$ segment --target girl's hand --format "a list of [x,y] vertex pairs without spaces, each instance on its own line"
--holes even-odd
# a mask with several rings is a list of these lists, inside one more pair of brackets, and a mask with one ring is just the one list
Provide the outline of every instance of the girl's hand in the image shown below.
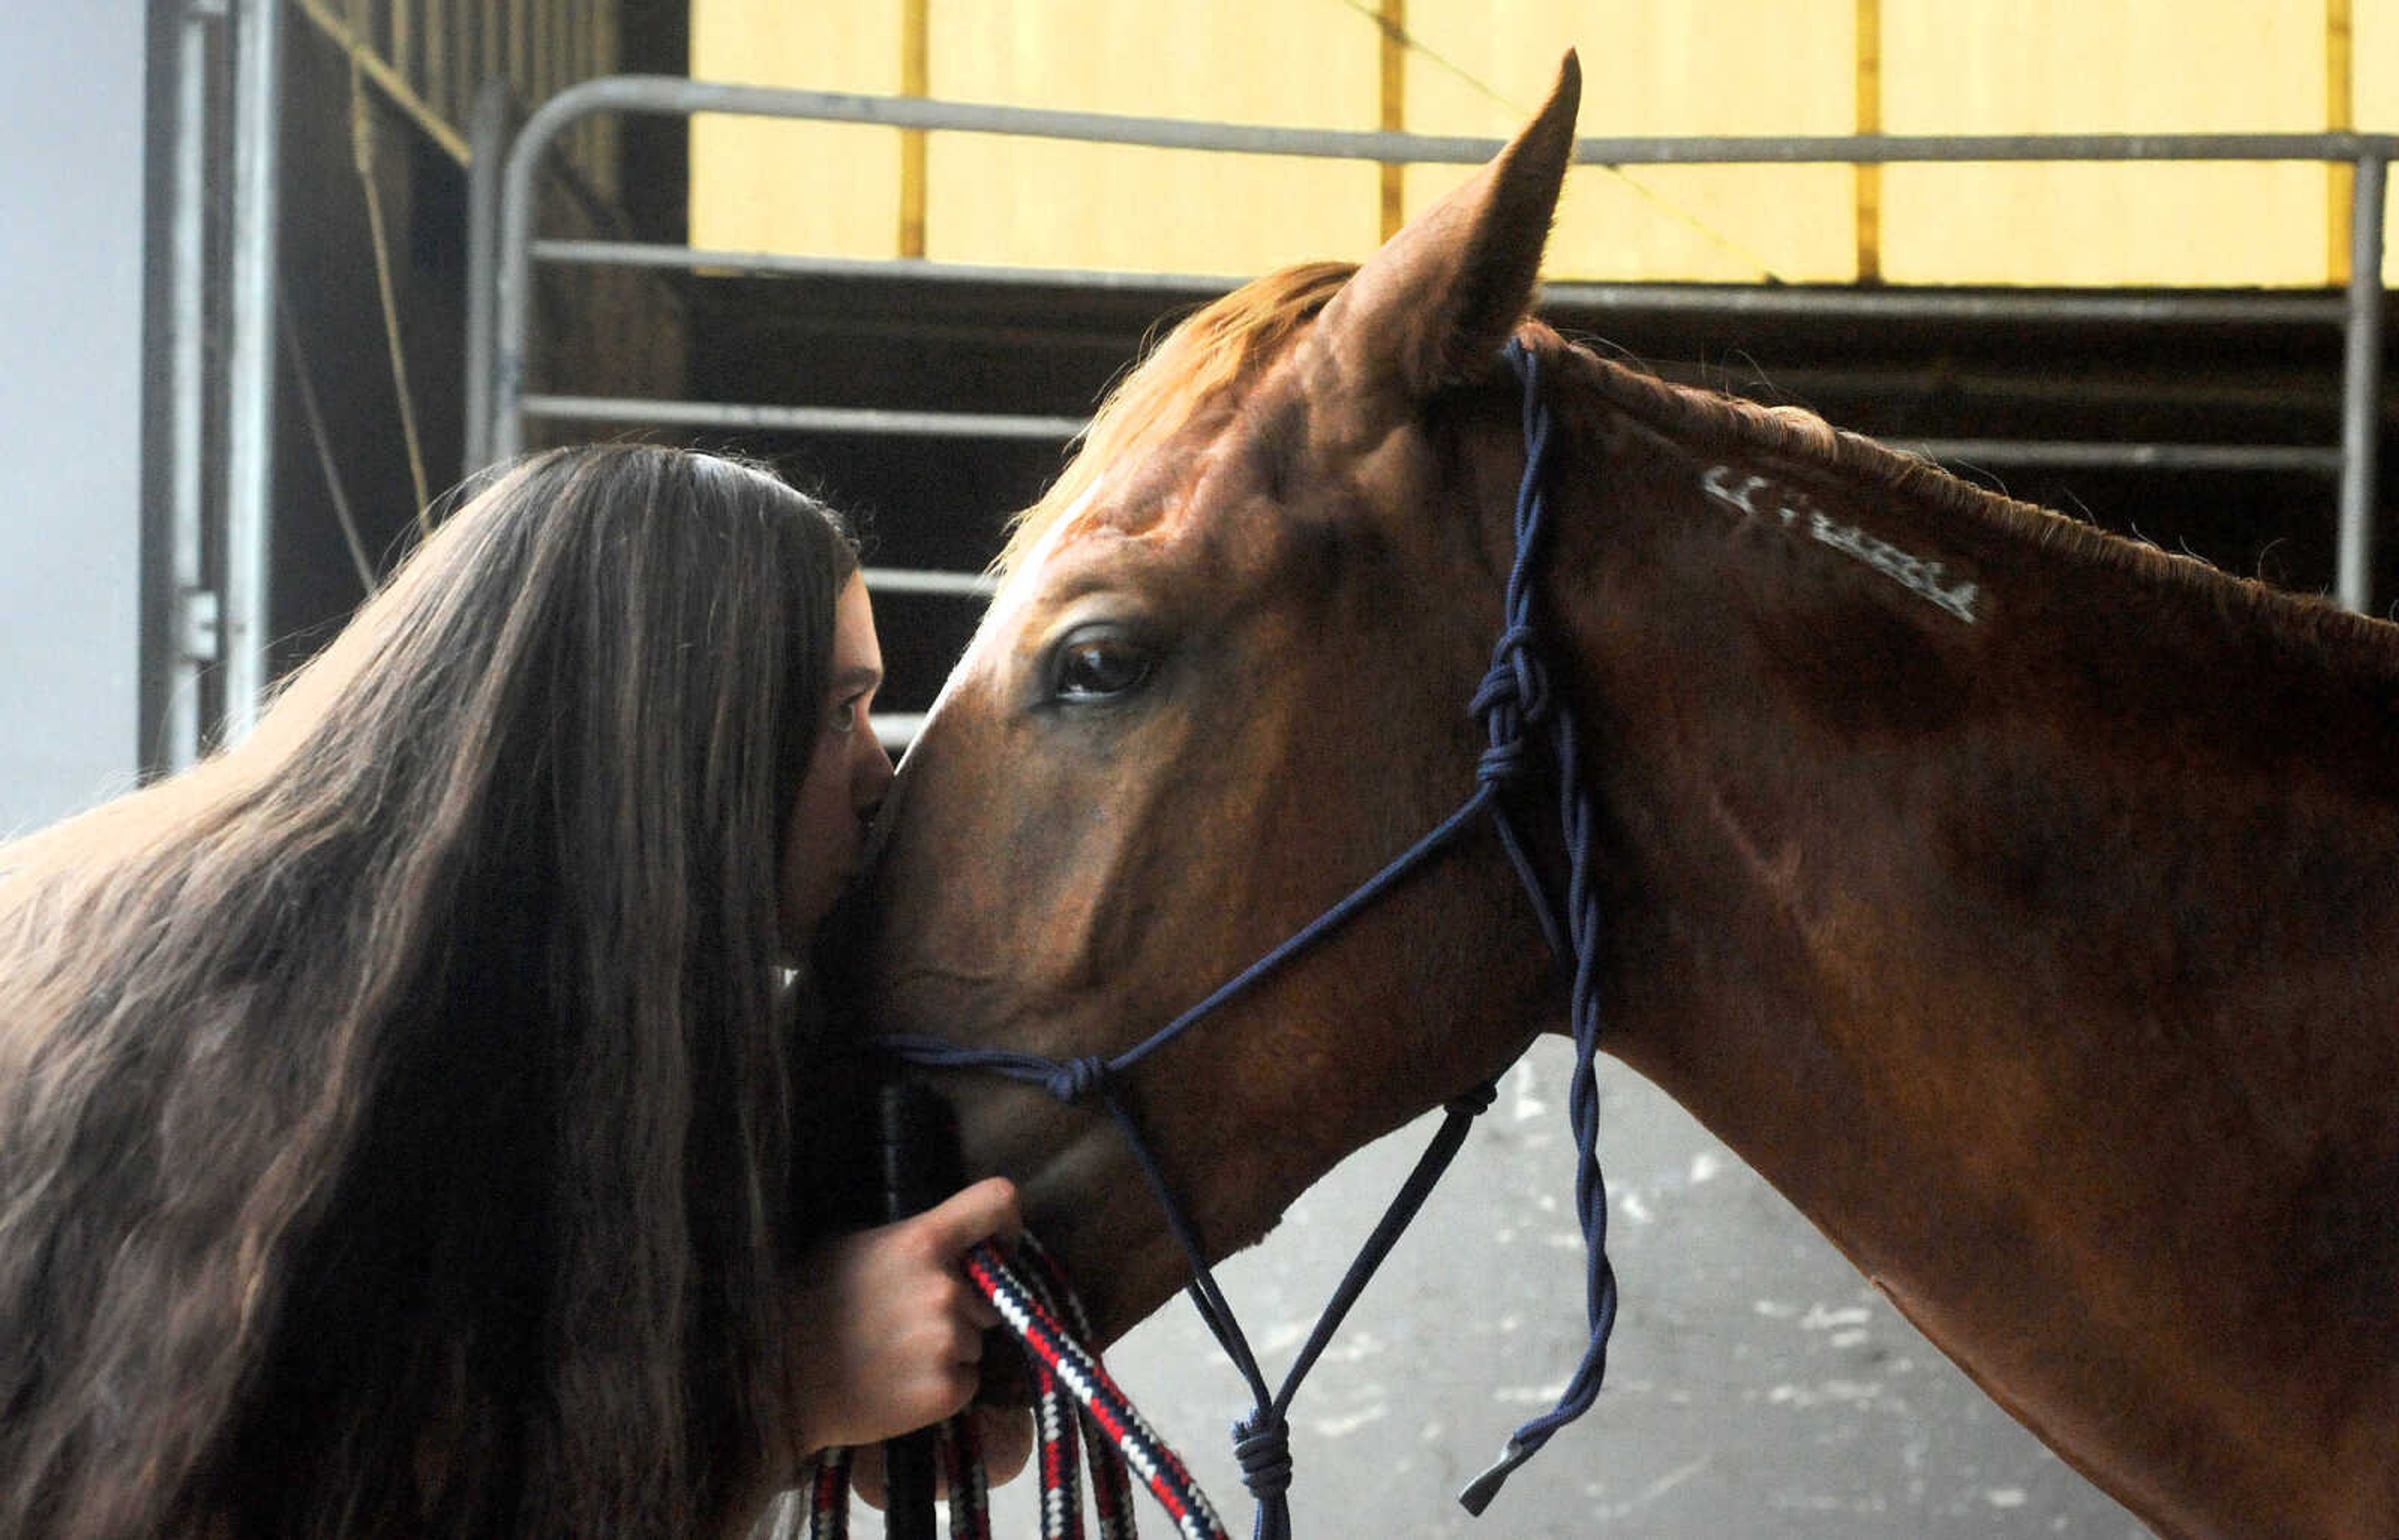
[[977,1388],[983,1331],[999,1323],[998,1314],[968,1283],[959,1264],[964,1253],[984,1239],[1013,1235],[1022,1227],[1014,1185],[1002,1177],[970,1185],[924,1215],[827,1242],[809,1254],[793,1312],[793,1384],[798,1453],[804,1459],[831,1445],[861,1447],[946,1419],[966,1407]]
[[[1035,1415],[1030,1408],[975,1404],[965,1413],[973,1420],[988,1483],[996,1488],[1017,1477],[1027,1466],[1036,1440]],[[882,1510],[888,1500],[883,1444],[872,1444],[854,1450],[849,1474],[853,1492],[869,1506]],[[947,1493],[947,1481],[937,1479],[937,1496]]]

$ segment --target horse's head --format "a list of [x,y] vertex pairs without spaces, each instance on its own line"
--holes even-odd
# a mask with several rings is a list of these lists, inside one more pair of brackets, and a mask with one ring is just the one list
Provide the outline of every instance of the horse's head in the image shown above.
[[[1549,104],[1496,160],[1357,270],[1318,264],[1262,279],[1202,312],[1169,337],[1101,412],[1078,458],[1016,534],[997,598],[901,768],[874,890],[866,1008],[876,1029],[1069,1057],[1115,1053],[1145,1037],[1378,869],[1471,791],[1483,730],[1466,710],[1498,630],[1511,540],[1507,511],[1522,459],[1498,349],[1524,317],[1571,144],[1579,75],[1570,56]],[[1341,1155],[1503,1067],[1529,1036],[1525,1000],[1541,998],[1548,953],[1491,836],[1483,834],[1133,1072],[1124,1093],[1213,1254],[1249,1243]],[[1112,1336],[1172,1293],[1182,1261],[1111,1120],[1007,1084],[957,1077],[970,1162],[1023,1181],[1034,1226],[1053,1242]]]

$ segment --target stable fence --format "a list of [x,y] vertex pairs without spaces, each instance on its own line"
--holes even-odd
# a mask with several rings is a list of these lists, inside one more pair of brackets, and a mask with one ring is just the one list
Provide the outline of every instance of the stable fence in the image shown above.
[[[1231,287],[1232,278],[796,256],[636,242],[543,239],[534,227],[536,171],[562,134],[597,115],[709,113],[1225,153],[1411,164],[1481,164],[1502,147],[1498,139],[1312,129],[1026,109],[900,97],[745,87],[662,76],[624,75],[584,81],[545,102],[511,139],[487,115],[472,160],[467,437],[469,468],[520,453],[529,420],[692,429],[1067,440],[1084,426],[1077,417],[614,398],[528,389],[534,264],[689,270],[796,279],[834,277],[1189,291]],[[2314,162],[2352,167],[2349,279],[2342,292],[2110,294],[1551,284],[1548,294],[1577,305],[1683,305],[1726,315],[1916,320],[2302,323],[2343,331],[2340,435],[2338,444],[2226,444],[1983,439],[1895,440],[1931,458],[1983,465],[2317,472],[2337,482],[2336,597],[2361,612],[2369,605],[2385,295],[2382,278],[2387,173],[2399,136],[2355,134],[2127,135],[1584,138],[1576,142],[1574,164],[1611,166],[2092,162]],[[976,593],[982,582],[974,574],[877,572],[886,589]]]

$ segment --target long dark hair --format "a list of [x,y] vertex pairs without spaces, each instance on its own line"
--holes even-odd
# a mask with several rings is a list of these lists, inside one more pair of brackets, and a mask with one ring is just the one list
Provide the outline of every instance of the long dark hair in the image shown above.
[[677,451],[625,446],[555,452],[516,467],[443,524],[319,658],[293,678],[251,740],[187,773],[0,851],[0,1533],[14,1536],[678,1536],[719,1529],[785,1467],[781,1325],[793,1244],[794,1045],[781,993],[776,907],[783,823],[821,722],[835,600],[857,557],[833,515],[758,469]]

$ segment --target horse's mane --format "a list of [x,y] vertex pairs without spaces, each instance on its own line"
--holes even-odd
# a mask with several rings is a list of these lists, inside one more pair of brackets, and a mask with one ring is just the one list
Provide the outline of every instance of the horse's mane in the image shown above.
[[1108,395],[1081,438],[1076,454],[1055,483],[1017,517],[996,567],[1002,573],[1011,570],[1087,493],[1102,468],[1153,433],[1184,422],[1249,383],[1324,307],[1355,270],[1354,263],[1321,262],[1291,267],[1259,278],[1206,305],[1173,328]]
[[2355,659],[2363,647],[2387,669],[2399,665],[2399,640],[2391,628],[2316,596],[2298,594],[2229,574],[2200,559],[2178,556],[2144,542],[2123,537],[2049,508],[1974,486],[1928,460],[1833,426],[1813,412],[1795,406],[1769,407],[1715,391],[1676,384],[1600,356],[1589,347],[1565,342],[1538,322],[1532,329],[1552,342],[1552,356],[1567,359],[1572,382],[1664,436],[1706,452],[1769,455],[1815,466],[1848,480],[1888,492],[1942,520],[1969,520],[2079,562],[2123,574],[2193,603],[2214,607],[2228,620],[2324,655]]
[[[2292,594],[2102,530],[2055,511],[1973,486],[1931,462],[1833,426],[1810,410],[1770,406],[1664,379],[1606,358],[1537,321],[1526,323],[1525,338],[1547,355],[1566,360],[1569,381],[1660,433],[1710,452],[1770,455],[1813,466],[1891,493],[1941,519],[1970,520],[2074,561],[2124,574],[2312,651],[2354,658],[2362,647],[2392,667],[2399,665],[2399,643],[2391,628],[2316,597]],[[1267,276],[1213,302],[1181,322],[1108,394],[1057,482],[1017,518],[996,569],[1011,570],[1086,494],[1101,470],[1138,442],[1183,423],[1245,386],[1312,321],[1356,270],[1351,263],[1325,262],[1295,266]]]

